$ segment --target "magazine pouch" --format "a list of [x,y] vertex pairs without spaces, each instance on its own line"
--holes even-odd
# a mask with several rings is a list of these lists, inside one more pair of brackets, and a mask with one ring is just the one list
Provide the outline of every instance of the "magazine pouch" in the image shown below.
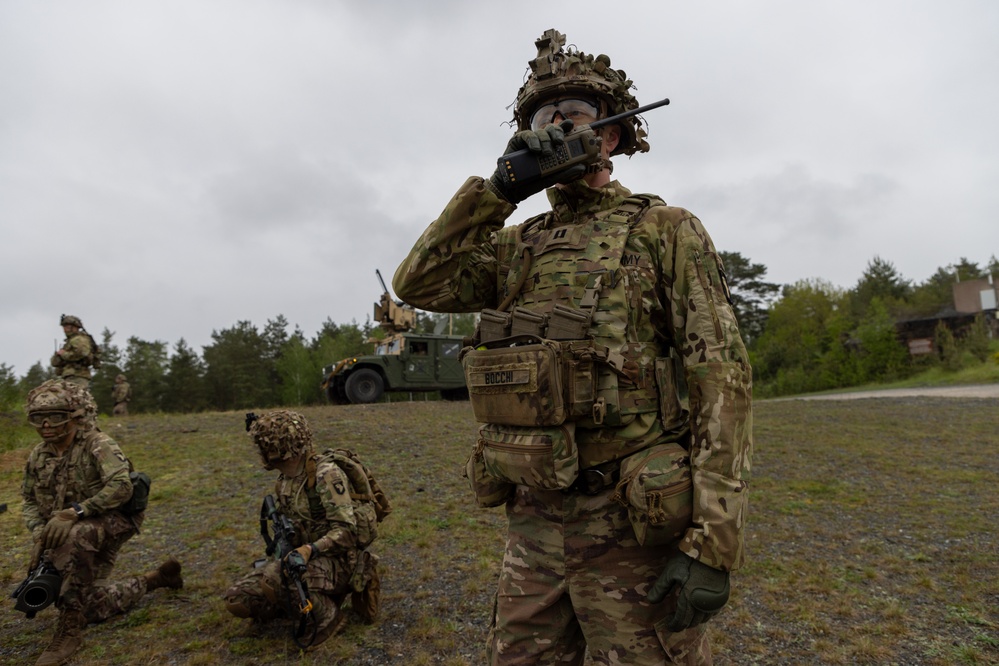
[[545,427],[524,427],[487,423],[480,425],[477,449],[481,448],[484,472],[489,478],[539,489],[565,489],[570,487],[576,479],[579,471],[578,451],[575,440],[575,424],[571,422],[557,426]]
[[620,476],[613,499],[625,506],[636,537],[640,544],[646,546],[661,546],[676,542],[691,524],[692,514],[692,479],[688,453],[677,443],[667,443],[649,447],[622,460]]

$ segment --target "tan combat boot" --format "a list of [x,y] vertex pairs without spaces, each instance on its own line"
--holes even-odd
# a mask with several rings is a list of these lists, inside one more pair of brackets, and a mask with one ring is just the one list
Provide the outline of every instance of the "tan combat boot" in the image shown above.
[[147,592],[160,588],[167,587],[173,589],[179,589],[183,588],[183,579],[181,575],[181,564],[175,558],[170,558],[155,570],[144,575]]
[[60,666],[70,660],[73,655],[79,650],[83,641],[83,631],[87,623],[86,619],[83,613],[79,611],[63,611],[59,617],[56,632],[52,641],[36,662],[36,666]]

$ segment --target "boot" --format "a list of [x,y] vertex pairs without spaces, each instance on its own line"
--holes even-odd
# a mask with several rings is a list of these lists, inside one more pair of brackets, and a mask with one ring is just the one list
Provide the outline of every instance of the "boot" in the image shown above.
[[372,563],[370,577],[367,583],[361,592],[352,592],[351,597],[351,604],[354,610],[361,618],[365,622],[371,624],[376,618],[380,608],[380,578],[376,561]]
[[36,662],[36,666],[60,666],[70,660],[73,655],[79,650],[83,641],[83,631],[87,623],[84,613],[77,611],[64,610],[60,614],[55,635],[52,641]]
[[318,628],[317,632],[308,649],[310,651],[315,649],[328,639],[341,631],[347,622],[347,617],[341,608],[333,605],[334,611],[333,615],[330,619],[324,626]]
[[183,588],[183,579],[181,575],[181,564],[175,558],[170,558],[155,570],[144,575],[147,592],[152,591],[159,588],[166,587],[173,589],[179,589]]

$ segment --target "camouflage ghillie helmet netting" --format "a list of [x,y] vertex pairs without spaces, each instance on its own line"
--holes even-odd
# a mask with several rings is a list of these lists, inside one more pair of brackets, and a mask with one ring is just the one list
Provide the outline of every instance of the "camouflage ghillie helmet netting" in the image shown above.
[[278,410],[259,416],[247,415],[247,428],[257,448],[266,467],[269,460],[276,458],[287,460],[312,450],[312,431],[304,417],[299,413],[287,410]]
[[[514,120],[521,131],[529,129],[533,112],[543,103],[559,98],[565,99],[577,96],[595,98],[601,103],[603,118],[639,107],[638,101],[630,92],[634,85],[623,70],[612,69],[609,56],[586,54],[573,48],[565,49],[566,36],[554,29],[549,29],[535,43],[538,49],[538,57],[530,62],[531,74],[519,92],[515,103]],[[638,116],[620,122],[621,140],[611,155],[623,154],[631,155],[637,152],[648,152],[647,134]]]
[[75,316],[63,314],[60,319],[60,326],[71,325],[76,326],[82,329],[84,328],[82,320]]
[[126,381],[126,377],[122,374],[118,374],[115,378],[115,383],[120,383]]
[[46,411],[64,411],[69,412],[71,418],[79,418],[84,425],[91,425],[95,423],[97,411],[96,404],[89,392],[81,386],[58,379],[53,379],[45,382],[30,391],[27,398],[26,409],[27,413]]

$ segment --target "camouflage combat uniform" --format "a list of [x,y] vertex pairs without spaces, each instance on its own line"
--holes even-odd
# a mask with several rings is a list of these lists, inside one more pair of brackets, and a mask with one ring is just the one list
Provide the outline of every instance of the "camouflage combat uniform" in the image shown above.
[[123,416],[128,415],[128,403],[132,396],[130,385],[125,379],[123,375],[119,375],[112,389],[112,397],[114,404],[112,414],[115,416]]
[[[361,591],[370,581],[377,563],[377,557],[358,546],[358,537],[348,477],[334,462],[314,458],[309,462],[320,461],[314,466],[315,486],[310,488],[310,464],[298,476],[291,478],[280,475],[276,483],[275,498],[278,510],[290,519],[294,525],[297,539],[293,547],[311,544],[315,547],[314,555],[309,559],[303,579],[307,586],[316,622],[316,643],[337,632],[347,618],[339,607],[350,593]],[[241,615],[233,609],[241,607],[249,611],[249,616],[261,620],[290,616],[288,610],[293,604],[281,579],[280,562],[271,558],[262,566],[254,569],[236,582],[223,596],[230,610]]]
[[26,465],[22,488],[23,512],[27,527],[37,541],[51,515],[76,503],[84,510],[83,517],[74,525],[65,543],[44,553],[63,576],[62,592],[57,603],[62,612],[82,612],[88,622],[100,622],[115,614],[126,612],[146,593],[146,580],[142,575],[114,584],[107,583],[120,547],[137,532],[143,521],[143,513],[126,516],[116,509],[131,498],[130,464],[113,439],[95,428],[79,430],[69,449],[60,457],[50,444],[43,442],[33,449]]
[[[611,500],[613,484],[592,495],[519,486],[506,507],[510,527],[488,647],[490,664],[582,663],[585,649],[600,664],[711,663],[704,624],[673,634],[664,629],[675,608],[675,596],[650,605],[645,594],[677,550],[717,569],[730,572],[744,563],[743,538],[751,448],[751,371],[714,245],[698,219],[685,210],[654,201],[636,220],[622,221],[616,213],[632,193],[615,181],[595,190],[581,181],[546,191],[553,210],[519,227],[503,227],[515,208],[480,177],[467,180],[436,221],[429,226],[395,274],[393,285],[400,298],[417,307],[438,312],[469,312],[495,307],[508,296],[521,247],[534,245],[536,257],[511,307],[522,306],[549,313],[555,303],[570,303],[604,270],[604,287],[589,332],[594,339],[618,346],[631,382],[622,379],[619,425],[576,424],[580,467],[612,472],[619,459],[662,442],[679,442],[689,450],[693,477],[693,520],[680,539],[664,549],[639,546],[623,506]],[[690,395],[649,396],[651,360],[672,355],[680,359],[683,369],[673,391],[685,381]],[[616,256],[601,256],[609,243],[585,244],[587,234],[627,235]]]
[[51,359],[51,364],[55,369],[56,375],[68,382],[76,383],[87,389],[91,376],[91,367],[93,360],[93,347],[88,333],[81,329],[72,333],[67,336],[63,346]]

